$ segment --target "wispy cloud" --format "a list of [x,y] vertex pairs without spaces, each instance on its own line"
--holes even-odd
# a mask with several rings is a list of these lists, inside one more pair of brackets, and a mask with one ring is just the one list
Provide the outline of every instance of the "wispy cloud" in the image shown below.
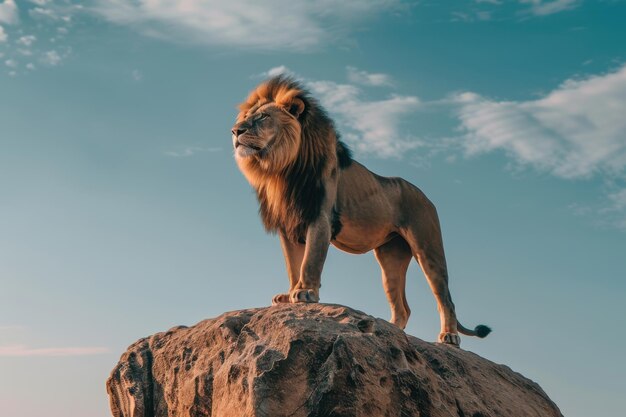
[[626,65],[608,74],[567,80],[556,89],[540,99],[525,101],[497,101],[472,93],[458,94],[455,99],[459,106],[458,116],[465,135],[465,149],[472,155],[501,149],[521,164],[526,164],[548,171],[561,178],[587,178],[597,173],[615,175],[622,174],[626,166]]
[[[515,19],[539,18],[550,15],[575,9],[582,4],[582,0],[518,0],[505,2],[504,0],[474,0],[473,4],[459,4],[455,6],[455,10],[451,11],[451,21],[456,22],[473,22],[495,20],[508,20]],[[516,2],[515,6],[502,7],[506,3],[509,5]]]
[[189,157],[194,155],[198,153],[207,152],[218,152],[222,150],[222,148],[214,147],[205,147],[193,146],[189,146],[183,148],[179,150],[169,150],[164,152],[165,155],[178,158],[185,157]]
[[581,4],[581,0],[548,0],[550,1],[542,0],[518,0],[523,4],[530,4],[529,12],[536,16],[544,16],[553,14],[564,11],[573,9],[577,7]]
[[0,357],[60,357],[81,356],[96,355],[108,353],[110,349],[103,347],[72,347],[50,348],[33,348],[23,345],[11,345],[9,346],[0,346]]
[[377,16],[380,12],[401,6],[401,0],[323,0],[319,1],[297,0],[268,0],[260,2],[253,0],[230,1],[212,0],[97,0],[93,10],[112,22],[131,26],[145,34],[170,39],[205,44],[276,50],[306,51],[347,35],[361,21]]
[[370,73],[366,71],[357,69],[357,68],[348,65],[347,70],[347,74],[348,80],[352,83],[368,86],[392,86],[393,84],[391,77],[387,74],[381,73]]
[[272,77],[283,74],[288,75],[292,75],[292,72],[285,65],[281,65],[279,66],[273,67],[268,70],[255,75],[251,78],[267,78]]
[[[58,357],[81,356],[104,354],[109,352],[109,349],[105,347],[82,346],[78,347],[53,347],[35,348],[22,344],[14,344],[10,345],[0,345],[0,357]],[[3,339],[6,333],[11,334],[17,332],[22,332],[28,328],[20,325],[0,325],[0,333],[3,333]]]
[[394,157],[400,157],[405,152],[420,145],[419,141],[410,135],[402,134],[399,128],[399,123],[402,118],[414,112],[420,105],[420,101],[416,96],[392,95],[385,99],[377,100],[367,99],[363,90],[354,85],[337,83],[332,81],[311,81],[307,83],[312,91],[335,118],[345,139],[359,153],[376,155],[383,158]]
[[[391,14],[410,8],[414,3],[403,0],[268,0],[261,2],[253,0],[224,1],[220,0],[92,0],[85,2],[74,0],[33,0],[18,2],[14,0],[0,0],[0,43],[10,46],[2,53],[8,58],[19,58],[20,69],[8,70],[11,75],[27,74],[40,67],[56,67],[71,54],[66,42],[75,23],[87,14],[95,15],[115,24],[126,26],[146,36],[188,44],[212,45],[238,49],[275,50],[303,53],[318,50],[329,45],[351,46],[355,40],[350,35],[367,26],[367,22],[377,18],[386,12]],[[452,20],[471,22],[497,18],[495,10],[502,10],[502,0],[476,0],[460,6],[461,10],[452,12]],[[523,16],[543,16],[578,7],[582,0],[518,0],[517,9],[524,8]],[[348,70],[350,83],[366,86],[390,86],[391,82],[384,74],[360,72],[353,68]],[[22,24],[34,20],[32,25]]]
[[46,52],[42,55],[42,62],[50,66],[56,66],[60,63],[62,59],[58,52],[55,50],[51,50]]
[[600,178],[605,183],[604,202],[594,206],[576,204],[571,208],[578,215],[600,215],[602,220],[595,223],[606,223],[626,229],[626,126],[626,64],[617,70],[604,74],[569,80],[539,99],[524,101],[509,101],[493,100],[474,93],[460,93],[453,98],[457,105],[457,114],[463,136],[462,145],[468,155],[474,155],[501,150],[520,166],[530,166],[563,179],[579,179]]
[[16,43],[23,46],[29,47],[37,40],[36,36],[32,35],[25,35],[27,36],[22,36],[18,39]]

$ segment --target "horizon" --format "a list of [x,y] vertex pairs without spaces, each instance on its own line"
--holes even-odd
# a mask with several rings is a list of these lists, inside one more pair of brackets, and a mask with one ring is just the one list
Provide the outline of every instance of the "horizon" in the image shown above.
[[[0,414],[4,417],[110,416],[104,383],[126,347],[142,337],[182,324],[190,325],[228,311],[269,305],[273,296],[289,287],[278,237],[264,232],[255,195],[233,160],[230,130],[237,114],[236,106],[265,78],[286,73],[299,80],[324,107],[357,160],[378,175],[402,177],[422,189],[437,208],[442,226],[452,296],[460,322],[469,328],[483,322],[494,330],[485,340],[462,336],[462,348],[507,366],[538,383],[567,417],[618,415],[626,364],[607,362],[619,356],[626,338],[619,330],[626,316],[626,54],[625,1],[541,0],[481,0],[450,3],[391,0],[228,2],[208,1],[0,0],[0,365]],[[345,305],[388,321],[390,314],[374,254],[353,256],[332,248],[322,275],[321,302]],[[412,313],[405,332],[434,343],[440,328],[435,300],[418,265],[412,261],[407,277],[407,297]]]

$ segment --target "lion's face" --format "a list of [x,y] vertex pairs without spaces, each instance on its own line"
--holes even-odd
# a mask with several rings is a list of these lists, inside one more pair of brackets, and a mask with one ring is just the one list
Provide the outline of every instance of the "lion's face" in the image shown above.
[[251,159],[256,161],[260,167],[269,171],[282,169],[296,158],[299,150],[301,139],[301,126],[297,117],[301,111],[298,107],[294,110],[292,105],[288,109],[272,102],[259,107],[253,112],[239,115],[237,123],[232,127],[232,140],[237,162],[241,163]]

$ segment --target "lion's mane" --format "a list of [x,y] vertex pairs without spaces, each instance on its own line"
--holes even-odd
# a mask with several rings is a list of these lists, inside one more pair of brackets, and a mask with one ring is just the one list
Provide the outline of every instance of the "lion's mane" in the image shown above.
[[[291,241],[303,242],[308,225],[318,218],[325,194],[325,186],[330,176],[337,174],[334,170],[343,168],[351,164],[350,150],[341,141],[332,121],[321,106],[302,85],[290,77],[280,75],[270,79],[258,86],[240,106],[237,121],[241,122],[265,104],[272,103],[289,110],[295,98],[304,102],[304,109],[297,119],[291,119],[290,123],[300,123],[300,129],[284,129],[291,132],[299,130],[301,135],[300,141],[282,139],[291,145],[274,148],[268,152],[277,152],[281,154],[268,156],[264,165],[262,160],[248,159],[239,165],[255,189],[260,206],[259,213],[267,231],[275,233],[280,230]],[[290,149],[295,143],[299,143],[299,149]]]

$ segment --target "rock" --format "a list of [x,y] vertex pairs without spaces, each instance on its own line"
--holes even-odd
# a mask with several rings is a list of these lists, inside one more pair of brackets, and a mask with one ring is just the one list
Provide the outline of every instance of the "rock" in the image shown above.
[[387,322],[343,306],[323,304],[287,305],[230,312],[188,328],[183,326],[139,340],[124,353],[107,382],[112,414],[117,417],[323,417],[371,416],[376,417],[489,417],[562,416],[559,410],[538,385],[505,366],[495,364],[472,353],[454,347],[421,341]]

